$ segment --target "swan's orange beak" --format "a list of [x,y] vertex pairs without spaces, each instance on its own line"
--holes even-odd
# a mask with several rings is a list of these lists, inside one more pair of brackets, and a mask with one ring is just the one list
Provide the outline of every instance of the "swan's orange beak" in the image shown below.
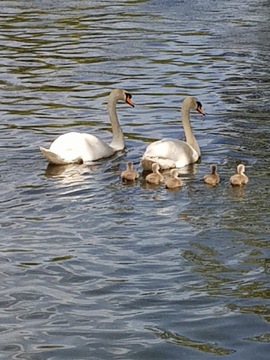
[[196,101],[197,105],[196,110],[201,114],[204,116],[205,116],[205,114],[203,110],[202,105],[200,101]]
[[204,116],[205,116],[205,114],[202,107],[197,107],[197,111]]
[[133,107],[135,106],[132,101],[131,99],[132,98],[127,96],[126,99],[126,103]]
[[125,102],[131,106],[134,107],[134,105],[131,99],[132,97],[132,95],[131,94],[126,92],[125,95]]

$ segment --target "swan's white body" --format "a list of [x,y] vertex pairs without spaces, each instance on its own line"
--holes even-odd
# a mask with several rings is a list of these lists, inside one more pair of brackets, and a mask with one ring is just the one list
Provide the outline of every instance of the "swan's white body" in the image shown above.
[[167,139],[165,138],[150,144],[147,148],[141,160],[142,166],[145,170],[150,170],[152,163],[158,163],[161,169],[181,168],[191,163],[197,162],[199,158],[200,154],[194,149],[184,141],[172,139]]
[[161,169],[181,168],[189,164],[197,162],[201,155],[200,149],[196,139],[192,131],[190,123],[190,110],[194,109],[204,115],[201,103],[193,97],[189,96],[184,99],[181,112],[182,114],[181,118],[186,138],[186,141],[171,139],[163,139],[150,144],[147,148],[141,160],[141,164],[144,170],[150,170],[153,163],[158,163]]
[[40,147],[41,152],[50,163],[59,165],[73,163],[89,162],[112,156],[116,152],[124,149],[125,145],[124,136],[119,123],[116,111],[116,103],[120,100],[124,101],[130,105],[134,106],[131,100],[131,95],[124,90],[120,89],[113,89],[109,97],[108,106],[109,114],[112,126],[113,138],[111,144],[108,144],[95,136],[87,133],[71,132],[61,135],[52,143],[49,149],[45,149],[44,147]]

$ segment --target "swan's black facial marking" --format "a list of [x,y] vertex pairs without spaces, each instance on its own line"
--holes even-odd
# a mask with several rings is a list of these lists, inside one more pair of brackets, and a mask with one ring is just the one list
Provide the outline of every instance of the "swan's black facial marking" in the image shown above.
[[131,99],[132,99],[132,95],[129,93],[125,92],[126,100],[125,98],[126,104],[127,102],[130,106],[134,107],[134,105]]
[[200,101],[196,101],[197,105],[197,109],[200,108],[202,108],[202,105]]
[[200,101],[196,101],[197,105],[197,106],[196,110],[203,115],[205,115],[205,113],[203,111],[202,105]]

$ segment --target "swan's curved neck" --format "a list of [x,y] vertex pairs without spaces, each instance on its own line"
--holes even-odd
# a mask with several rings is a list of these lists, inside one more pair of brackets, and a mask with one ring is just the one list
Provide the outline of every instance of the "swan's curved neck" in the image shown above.
[[200,158],[201,154],[200,148],[196,139],[193,133],[190,122],[190,108],[189,104],[186,104],[184,103],[181,110],[181,117],[184,130],[186,138],[186,141],[198,154]]
[[116,110],[116,106],[118,99],[117,97],[111,94],[108,101],[108,109],[109,117],[111,122],[112,130],[112,141],[110,145],[113,148],[117,151],[120,150],[124,149],[125,145],[125,142],[124,135],[120,126]]

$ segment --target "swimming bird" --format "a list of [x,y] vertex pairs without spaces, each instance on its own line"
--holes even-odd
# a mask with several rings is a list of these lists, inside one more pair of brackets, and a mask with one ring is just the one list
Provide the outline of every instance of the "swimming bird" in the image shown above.
[[122,171],[120,176],[123,181],[133,181],[139,178],[139,173],[135,170],[134,170],[133,166],[133,162],[128,162],[127,165],[126,170]]
[[87,133],[74,132],[70,132],[60,135],[51,145],[49,149],[42,147],[40,147],[41,152],[50,163],[59,165],[71,163],[81,163],[98,160],[102,158],[106,158],[111,156],[116,152],[124,149],[125,145],[124,135],[120,126],[116,110],[116,105],[118,101],[123,101],[133,107],[135,107],[131,99],[132,98],[131,94],[122,89],[113,89],[110,94],[108,100],[108,111],[112,129],[112,142],[108,144],[102,140],[95,136]]
[[147,175],[145,179],[146,181],[147,182],[151,184],[155,184],[157,185],[163,182],[164,182],[164,178],[162,174],[159,172],[160,168],[159,164],[155,163],[153,164],[152,165],[152,170],[153,172]]
[[192,109],[196,110],[203,115],[205,115],[202,108],[202,104],[195,98],[190,95],[183,100],[181,111],[181,120],[183,125],[186,141],[184,141],[173,139],[161,139],[150,144],[147,148],[141,159],[141,164],[144,170],[150,170],[153,163],[158,163],[161,169],[177,168],[181,168],[189,164],[197,162],[201,155],[200,149],[191,127],[190,122],[190,112]]
[[217,165],[211,165],[211,173],[204,175],[204,182],[209,185],[214,186],[216,186],[220,181],[220,177],[218,173],[217,172]]
[[174,189],[182,186],[183,185],[182,181],[178,176],[179,174],[177,169],[172,169],[170,172],[170,177],[166,180],[165,185],[166,188],[170,189]]
[[237,173],[234,175],[230,177],[230,181],[231,185],[236,186],[241,186],[247,184],[249,180],[247,176],[244,172],[245,172],[245,168],[244,164],[239,164],[237,167]]

